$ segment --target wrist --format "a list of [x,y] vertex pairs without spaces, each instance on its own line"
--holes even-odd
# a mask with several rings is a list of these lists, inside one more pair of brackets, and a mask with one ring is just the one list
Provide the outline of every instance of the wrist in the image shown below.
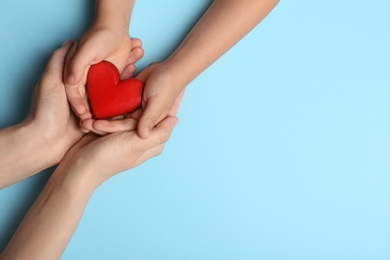
[[75,187],[75,189],[80,189],[91,195],[106,179],[103,179],[102,175],[99,168],[94,165],[96,165],[87,158],[81,155],[73,154],[68,157],[66,155],[56,169],[55,174],[59,175],[59,181],[68,187]]
[[0,165],[2,169],[2,178],[0,182],[0,188],[8,186],[19,181],[27,178],[41,171],[54,165],[56,158],[52,157],[51,145],[47,144],[39,133],[35,129],[34,125],[26,122],[24,122],[17,125],[1,130],[0,139]]
[[93,27],[103,27],[123,33],[129,34],[129,27],[131,16],[132,11],[135,1],[131,0],[132,1],[126,0],[109,0],[111,1],[103,0],[98,0],[97,3],[96,16]]
[[105,31],[109,31],[115,34],[115,36],[119,39],[127,37],[128,39],[129,35],[129,25],[127,24],[123,24],[119,22],[111,21],[107,21],[103,19],[101,20],[95,20],[90,30],[93,31],[98,31],[100,30]]
[[169,74],[182,86],[183,86],[182,90],[189,84],[203,71],[200,65],[198,60],[190,58],[186,53],[179,49],[175,52],[163,62],[163,65],[168,74]]
[[87,167],[79,160],[67,161],[65,158],[57,167],[51,179],[58,186],[63,190],[68,192],[73,195],[77,195],[81,199],[84,197],[89,198],[93,193],[99,185],[98,186],[92,177],[91,179],[92,174],[95,172],[93,168]]
[[57,132],[51,131],[48,129],[42,129],[42,126],[38,122],[32,121],[25,121],[18,125],[21,137],[22,135],[26,145],[30,146],[31,150],[36,151],[39,156],[42,163],[44,169],[48,168],[57,164],[61,161],[64,155],[63,149],[61,147],[63,143],[62,138]]
[[165,79],[165,82],[171,82],[171,86],[175,89],[177,93],[180,93],[193,79],[193,78],[185,73],[185,69],[181,68],[177,63],[173,62],[169,59],[168,59],[163,62],[159,64],[158,73],[159,74],[163,75],[162,79]]

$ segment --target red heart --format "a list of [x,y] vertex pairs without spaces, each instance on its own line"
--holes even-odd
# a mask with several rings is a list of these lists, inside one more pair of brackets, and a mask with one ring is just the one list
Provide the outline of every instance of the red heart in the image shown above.
[[87,78],[87,89],[89,101],[91,108],[93,117],[97,119],[103,119],[125,114],[133,111],[140,107],[142,98],[142,93],[144,85],[142,81],[132,78],[121,81],[119,72],[115,65],[107,61],[103,61],[90,67]]

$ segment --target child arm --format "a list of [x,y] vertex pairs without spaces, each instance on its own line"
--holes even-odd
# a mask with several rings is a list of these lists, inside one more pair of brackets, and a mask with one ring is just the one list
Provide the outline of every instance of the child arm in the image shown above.
[[161,63],[151,76],[146,83],[144,93],[144,112],[140,120],[138,127],[139,135],[145,139],[149,136],[150,129],[166,116],[168,115],[173,103],[176,98],[191,81],[226,52],[267,16],[270,11],[276,6],[279,0],[215,0],[214,2],[181,44],[173,54],[165,61]]

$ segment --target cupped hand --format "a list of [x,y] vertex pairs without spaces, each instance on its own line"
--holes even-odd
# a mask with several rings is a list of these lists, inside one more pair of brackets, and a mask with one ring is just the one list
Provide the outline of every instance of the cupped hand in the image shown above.
[[94,189],[111,177],[118,173],[135,167],[149,159],[160,154],[163,151],[164,145],[169,139],[173,129],[178,122],[177,118],[173,116],[167,117],[151,130],[149,139],[143,139],[138,136],[136,129],[138,119],[141,114],[139,110],[131,114],[133,115],[127,119],[132,121],[133,130],[127,131],[122,131],[104,136],[100,136],[93,133],[86,134],[67,154],[59,166],[59,169],[67,169],[71,173],[77,173],[74,177],[83,179],[85,184]]
[[[90,66],[104,60],[109,61],[115,65],[123,76],[132,75],[135,71],[134,63],[140,59],[143,55],[142,42],[138,39],[130,39],[127,32],[117,31],[113,29],[104,27],[92,27],[85,35],[81,37],[79,41],[73,45],[66,58],[64,73],[64,81],[66,85],[66,92],[70,105],[78,117],[83,121],[92,117],[87,100],[86,89],[85,87],[87,74]],[[94,129],[83,129],[86,131]]]
[[[166,71],[162,63],[154,63],[139,73],[136,77],[138,79],[145,83],[142,102],[142,111],[136,111],[137,117],[140,117],[137,126],[138,135],[142,138],[148,138],[151,130],[154,127],[165,118],[169,116],[176,116],[178,110],[184,93],[184,87],[177,83],[173,77]],[[134,126],[134,122],[132,119],[132,112],[129,116],[125,116],[124,119],[108,121],[104,120],[96,120],[93,122],[88,122],[89,127],[93,128],[95,132],[112,133],[120,131],[124,131]]]
[[58,163],[71,146],[79,140],[83,135],[78,124],[78,120],[69,107],[62,78],[63,69],[64,67],[65,57],[72,45],[72,41],[67,41],[64,46],[54,52],[41,78],[34,89],[32,104],[28,116],[24,121],[33,125],[37,135],[41,135],[44,139],[41,149],[45,149],[50,150],[50,156],[54,164]]
[[178,82],[172,74],[165,68],[164,63],[155,63],[145,71],[136,77],[145,82],[145,86],[143,94],[142,106],[143,112],[138,125],[138,133],[141,138],[148,138],[150,133],[151,129],[167,116],[175,115],[181,101],[184,91],[185,86]]

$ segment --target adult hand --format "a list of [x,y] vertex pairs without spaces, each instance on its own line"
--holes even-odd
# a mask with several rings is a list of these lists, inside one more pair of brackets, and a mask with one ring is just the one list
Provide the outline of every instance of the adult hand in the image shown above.
[[[82,179],[87,181],[83,183],[92,191],[102,183],[112,176],[118,173],[135,167],[152,157],[159,155],[162,151],[171,134],[173,129],[179,121],[175,116],[167,117],[151,130],[149,139],[143,139],[138,136],[136,129],[137,121],[142,111],[138,110],[132,114],[128,120],[132,121],[133,130],[127,131],[122,131],[104,136],[100,136],[90,133],[83,137],[68,153],[57,169],[61,172],[64,168],[71,173],[82,174]],[[81,176],[75,176],[76,180]]]
[[0,163],[1,169],[0,188],[5,187],[39,172],[60,162],[65,154],[73,144],[77,142],[83,135],[77,123],[78,120],[69,107],[62,78],[65,57],[72,45],[72,41],[68,41],[64,46],[54,52],[41,78],[34,89],[32,104],[28,115],[22,123],[0,130]]
[[[100,137],[92,133],[86,135],[70,149],[52,175],[41,194],[25,218],[1,257],[5,259],[23,259],[27,258],[40,259],[46,259],[59,258],[77,227],[86,206],[95,189],[101,184],[116,173],[135,167],[148,159],[161,153],[165,142],[169,139],[172,130],[179,120],[175,117],[168,117],[153,128],[148,139],[140,139],[135,130],[116,133]],[[132,114],[134,122],[141,113],[136,112]]]
[[73,144],[79,140],[83,135],[78,125],[77,120],[74,114],[69,108],[64,85],[62,79],[65,57],[72,46],[72,41],[67,41],[64,46],[54,52],[42,76],[34,90],[32,104],[28,115],[25,122],[34,126],[35,134],[44,137],[44,143],[37,149],[43,149],[50,150],[49,157],[53,159],[53,164],[58,163]]

